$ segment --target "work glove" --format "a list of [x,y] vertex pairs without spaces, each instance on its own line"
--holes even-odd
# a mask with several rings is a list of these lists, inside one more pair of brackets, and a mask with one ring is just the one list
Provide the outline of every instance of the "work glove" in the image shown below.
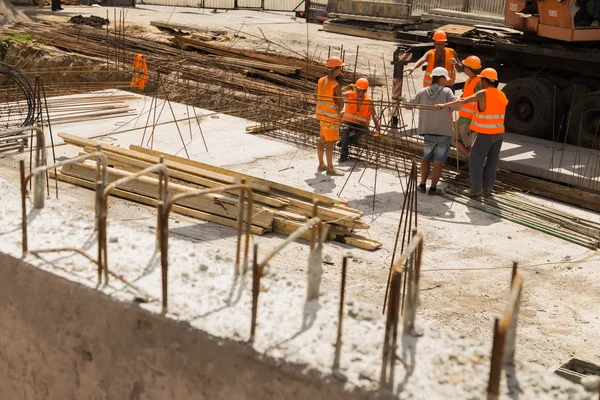
[[454,58],[450,58],[449,62],[453,65],[457,65],[458,63],[458,61]]

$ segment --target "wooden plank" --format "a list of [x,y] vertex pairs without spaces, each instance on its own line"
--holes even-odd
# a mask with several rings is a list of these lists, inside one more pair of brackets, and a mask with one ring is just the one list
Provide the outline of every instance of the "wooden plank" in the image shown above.
[[[211,214],[178,205],[173,205],[172,211],[180,214],[223,225],[228,227],[237,228],[237,221]],[[114,189],[111,194],[117,197],[143,204],[150,206],[156,207],[158,201],[152,198],[118,189]],[[59,171],[57,175],[58,180],[93,190],[95,190],[95,184],[90,181],[63,174]],[[265,229],[252,225],[251,230],[251,234],[262,235],[265,233]],[[54,171],[49,171],[50,177],[55,178],[55,174]]]
[[[346,228],[350,230],[355,229],[368,229],[369,225],[364,222],[365,221],[355,219],[350,216],[340,215],[331,216],[327,209],[323,208],[319,208],[318,212],[318,216],[325,222],[332,224],[338,225]],[[312,217],[312,210],[307,210],[296,207],[291,205],[285,207],[283,210],[294,214],[303,215],[307,217]]]
[[401,19],[373,16],[356,14],[334,13],[329,13],[328,16],[342,20],[358,21],[362,21],[376,23],[395,25],[402,25],[400,26],[409,25],[414,25],[415,21],[410,19]]
[[[231,219],[237,219],[238,210],[235,200],[216,194],[183,199],[178,204],[201,211]],[[129,182],[119,187],[121,189],[153,198],[157,197],[157,191],[158,179],[146,176],[142,176],[137,180]],[[95,165],[90,165],[85,164],[71,164],[63,166],[61,172],[67,175],[74,176],[78,178],[91,180],[95,179]],[[252,214],[252,224],[259,226],[268,230],[272,229],[272,224],[274,216],[273,212],[264,208],[254,207]],[[109,182],[131,175],[131,173],[113,168],[108,168]],[[192,191],[193,189],[185,186],[174,184],[169,184],[169,193],[172,195]]]
[[[341,232],[336,227],[330,226],[328,233],[328,239],[333,240],[366,250],[375,250],[380,248],[382,244],[369,238],[363,237],[358,235]],[[276,216],[273,222],[273,229],[274,231],[288,235],[296,231],[303,224],[300,222],[292,221]],[[302,239],[311,240],[312,232],[309,230],[301,236]]]
[[[62,138],[66,143],[75,145],[84,148],[88,147],[95,149],[98,144],[103,151],[119,155],[133,158],[153,164],[159,163],[159,156],[146,154],[142,152],[134,151],[107,144],[94,140],[88,139],[65,133],[59,133],[58,136]],[[165,164],[170,169],[201,176],[213,180],[229,184],[239,183],[233,176],[222,173],[200,168],[196,166],[192,165],[183,164],[177,161],[165,158]],[[249,182],[249,186],[255,191],[266,193],[270,192],[269,187],[253,182]]]
[[[188,182],[195,185],[195,187],[216,187],[224,185],[224,183],[216,181],[179,171],[169,169],[169,175],[170,181],[175,181],[172,179]],[[147,162],[127,157],[112,153],[106,153],[109,159],[109,164],[121,167],[131,171],[139,171],[154,164]],[[259,193],[253,193],[253,198],[255,202],[268,205],[272,207],[280,208],[290,203],[287,201],[266,196]],[[231,190],[226,192],[237,196],[240,192],[237,190]],[[96,151],[90,147],[85,147],[84,150],[88,153]]]
[[216,172],[223,174],[227,174],[238,179],[244,179],[248,182],[263,185],[271,189],[277,190],[283,193],[297,196],[311,201],[315,199],[324,204],[340,204],[345,205],[345,201],[334,199],[324,195],[310,192],[286,185],[256,177],[245,174],[206,164],[193,160],[189,160],[175,156],[161,153],[161,152],[132,145],[129,149],[142,153],[155,156],[163,155],[165,160],[175,161],[183,164]]
[[395,34],[390,32],[374,31],[367,30],[355,27],[343,26],[340,24],[333,24],[324,24],[322,30],[328,32],[367,38],[392,42],[396,42]]

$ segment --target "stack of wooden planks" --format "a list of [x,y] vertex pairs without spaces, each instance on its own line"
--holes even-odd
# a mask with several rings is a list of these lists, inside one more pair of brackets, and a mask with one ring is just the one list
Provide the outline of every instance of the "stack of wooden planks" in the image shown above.
[[[318,201],[318,216],[329,224],[328,239],[337,241],[363,249],[374,250],[382,247],[380,242],[355,234],[356,230],[368,229],[369,225],[362,220],[362,212],[345,206],[345,202],[318,194],[226,169],[132,145],[127,149],[72,135],[62,133],[58,134],[65,142],[82,148],[85,153],[93,153],[100,145],[102,152],[109,158],[109,182],[130,175],[159,162],[161,155],[169,171],[169,193],[172,195],[200,189],[238,183],[243,179],[253,191],[252,233],[260,235],[271,231],[289,234],[293,232],[312,216],[314,200]],[[239,190],[226,193],[187,198],[173,207],[174,212],[232,227],[236,226]],[[118,187],[113,193],[116,196],[148,205],[157,205],[158,176],[150,175]],[[93,189],[96,173],[96,161],[86,161],[81,163],[66,165],[54,176],[59,180]],[[303,237],[310,240],[310,231]]]

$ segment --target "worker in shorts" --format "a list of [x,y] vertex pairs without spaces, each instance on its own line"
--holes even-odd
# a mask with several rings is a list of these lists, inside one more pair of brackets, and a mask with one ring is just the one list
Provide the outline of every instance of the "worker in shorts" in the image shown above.
[[432,70],[432,85],[419,90],[414,99],[407,103],[431,106],[431,109],[423,109],[419,110],[418,134],[424,137],[423,158],[421,164],[419,192],[426,193],[426,185],[429,174],[431,162],[433,161],[433,170],[431,178],[431,184],[428,194],[434,196],[437,192],[437,184],[442,172],[443,165],[446,161],[451,144],[456,146],[461,145],[454,140],[454,130],[451,110],[447,109],[442,112],[432,109],[435,105],[453,102],[456,98],[451,90],[447,85],[449,78],[448,71],[442,67],[438,67]]
[[[338,57],[330,57],[326,63],[328,70],[327,75],[319,79],[316,91],[316,117],[320,122],[320,135],[317,147],[319,163],[317,171],[326,171],[327,175],[336,176],[343,176],[343,172],[336,170],[333,165],[333,152],[335,143],[339,140],[339,133],[341,122],[341,112],[344,106],[341,87],[336,78],[342,73],[343,61]],[[324,152],[326,155],[327,164],[323,161]]]
[[379,119],[376,113],[372,100],[366,93],[369,86],[369,81],[365,78],[360,78],[350,87],[355,89],[347,94],[347,101],[342,120],[343,124],[341,130],[341,140],[337,143],[341,150],[341,155],[338,161],[340,163],[344,162],[348,160],[349,144],[357,144],[362,136],[368,135],[370,120],[373,119],[376,131],[380,132],[381,129]]

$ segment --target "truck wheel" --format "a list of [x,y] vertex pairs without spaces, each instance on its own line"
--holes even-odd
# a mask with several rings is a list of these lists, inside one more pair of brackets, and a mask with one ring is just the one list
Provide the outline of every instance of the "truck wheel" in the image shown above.
[[600,92],[593,92],[579,98],[571,108],[570,122],[568,128],[569,142],[584,147],[592,148],[593,144],[597,148],[600,141]]
[[546,138],[552,136],[554,109],[554,92],[543,82],[533,78],[521,78],[510,82],[502,89],[509,101],[506,112],[505,125],[507,132],[514,133],[537,138]]

